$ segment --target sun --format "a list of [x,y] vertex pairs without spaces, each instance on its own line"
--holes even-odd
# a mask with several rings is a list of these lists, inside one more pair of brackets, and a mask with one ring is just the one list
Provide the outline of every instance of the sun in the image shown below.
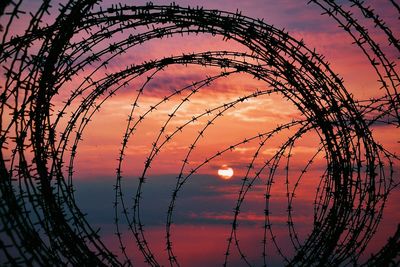
[[225,180],[229,180],[233,176],[234,172],[232,168],[228,167],[227,165],[223,165],[219,170],[218,168],[218,174],[221,178]]

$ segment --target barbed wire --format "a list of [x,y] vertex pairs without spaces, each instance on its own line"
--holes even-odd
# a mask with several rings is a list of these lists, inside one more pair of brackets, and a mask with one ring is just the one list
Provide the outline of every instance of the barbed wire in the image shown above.
[[[233,208],[231,227],[226,245],[225,255],[221,255],[223,265],[228,267],[234,248],[238,253],[243,265],[252,266],[252,262],[239,239],[239,224],[244,203],[256,182],[261,180],[264,184],[263,234],[259,237],[262,244],[262,265],[268,266],[274,249],[279,255],[283,263],[289,266],[396,265],[400,263],[399,229],[384,246],[367,260],[361,258],[382,219],[384,208],[392,190],[399,184],[397,172],[399,157],[392,151],[376,141],[371,129],[377,125],[398,128],[400,123],[399,109],[400,97],[398,92],[400,83],[396,62],[399,58],[400,44],[397,34],[372,7],[359,0],[350,0],[348,5],[326,0],[312,0],[308,3],[318,7],[350,36],[367,59],[377,75],[379,96],[366,100],[357,99],[345,89],[342,78],[333,71],[324,57],[284,31],[242,14],[194,7],[181,7],[173,3],[165,6],[148,3],[142,6],[110,5],[94,0],[69,0],[55,8],[50,0],[42,1],[36,10],[26,10],[23,0],[8,0],[0,3],[1,33],[0,56],[3,72],[1,81],[0,160],[0,263],[6,266],[37,265],[132,266],[143,262],[129,256],[123,236],[127,235],[134,240],[148,266],[162,266],[152,249],[145,231],[142,200],[150,170],[160,153],[183,131],[202,120],[207,119],[194,135],[180,166],[165,217],[165,248],[170,266],[180,266],[179,257],[174,248],[173,221],[178,198],[191,178],[203,168],[227,153],[250,143],[259,143],[246,168]],[[105,103],[124,88],[134,86],[138,80],[142,82],[131,105],[118,156],[114,189],[114,214],[115,232],[122,258],[114,254],[114,249],[105,245],[99,233],[87,220],[75,198],[73,181],[76,156],[86,128]],[[302,117],[231,144],[194,165],[189,163],[200,142],[221,118],[243,103],[253,99],[275,95],[283,97],[300,111]],[[194,35],[209,34],[242,44],[249,52],[225,51],[209,51],[167,56],[124,66],[119,70],[107,67],[132,49],[148,42],[178,35]],[[173,119],[194,96],[215,82],[236,74],[248,74],[266,86],[215,107],[207,107],[204,112],[195,115],[169,132]],[[124,160],[128,145],[141,125],[161,107],[181,97],[152,141],[140,174],[132,203],[126,199],[123,184]],[[153,79],[167,68],[181,65],[220,68],[219,73],[167,93],[145,111],[138,108]],[[298,187],[318,157],[324,158],[326,165],[316,188],[311,232],[303,241],[295,227],[294,204]],[[294,251],[293,255],[277,239],[271,209],[271,199],[279,168],[283,168],[286,199],[287,234]],[[319,144],[299,172],[293,171],[293,148],[309,132],[317,134]],[[270,156],[260,152],[273,138],[285,132],[291,133]],[[369,27],[374,27],[387,38],[385,42],[369,33]],[[13,32],[23,16],[27,24],[22,33]],[[390,0],[391,7],[399,14],[399,4]],[[62,95],[62,104],[55,101],[57,95]],[[127,225],[130,232],[122,231],[122,224]],[[385,52],[388,48],[394,51],[394,56]],[[63,120],[72,109],[65,126]]]

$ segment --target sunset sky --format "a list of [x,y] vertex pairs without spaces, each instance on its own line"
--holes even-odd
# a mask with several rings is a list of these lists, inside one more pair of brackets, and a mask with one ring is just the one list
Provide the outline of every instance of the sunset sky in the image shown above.
[[[178,105],[182,105],[168,124],[160,137],[159,144],[173,133],[175,138],[165,144],[153,160],[150,169],[146,172],[141,203],[142,219],[150,246],[161,264],[168,264],[165,249],[165,233],[166,213],[181,167],[184,175],[221,151],[228,150],[198,169],[194,175],[190,176],[179,193],[175,209],[172,230],[175,251],[182,266],[220,266],[223,262],[235,207],[239,191],[248,166],[262,141],[257,135],[270,131],[276,127],[304,117],[299,109],[277,93],[249,98],[230,109],[210,125],[196,143],[196,149],[189,155],[187,165],[183,162],[197,136],[224,105],[259,90],[273,89],[264,82],[244,73],[237,73],[218,79],[203,87],[187,101],[180,102],[192,92],[189,88],[160,104],[163,98],[194,83],[220,74],[222,69],[215,67],[172,65],[157,73],[146,86],[133,115],[134,123],[152,107],[158,106],[140,122],[128,142],[122,166],[122,189],[127,206],[132,208],[138,182],[155,141],[171,114]],[[116,254],[121,255],[114,229],[114,189],[119,153],[131,110],[139,89],[153,73],[149,72],[131,82],[106,101],[94,115],[85,129],[76,154],[73,179],[76,200],[93,226],[101,228],[100,234]],[[306,46],[325,56],[334,72],[343,78],[345,87],[356,100],[365,100],[383,95],[373,69],[359,48],[353,45],[351,38],[316,6],[302,1],[247,0],[243,1],[175,0],[176,4],[182,6],[202,6],[206,9],[216,9],[234,12],[238,10],[245,16],[263,19],[265,23],[286,31],[295,38],[304,40]],[[208,34],[169,37],[147,42],[131,49],[114,60],[94,78],[100,78],[105,74],[119,71],[132,64],[184,53],[214,51],[233,51],[250,52],[243,45]],[[239,240],[250,262],[258,267],[262,262],[262,242],[265,202],[266,172],[256,179],[243,204],[239,218]],[[293,217],[300,240],[304,241],[312,229],[315,195],[326,166],[325,153],[319,153],[308,171],[303,176],[293,201]],[[275,174],[275,183],[272,187],[271,220],[279,244],[289,259],[293,254],[293,247],[288,236],[287,224],[286,157]],[[320,140],[316,131],[311,130],[302,136],[291,151],[289,181],[291,189],[306,165],[320,147]],[[381,246],[394,231],[400,219],[400,192],[397,187],[390,197],[378,233],[368,249],[369,254]],[[280,131],[261,148],[253,171],[248,175],[253,178],[256,172],[300,126]],[[373,126],[374,138],[392,153],[399,153],[400,129],[392,126]],[[93,69],[87,68],[72,80],[67,82],[53,100],[55,114],[61,109],[65,100]],[[123,238],[128,248],[128,254],[139,267],[144,260],[135,245],[134,238],[121,218]],[[386,20],[395,34],[400,34],[397,16],[384,0],[375,8]],[[59,123],[60,132],[66,127],[71,115],[86,95],[82,95],[75,100]],[[231,179],[223,179],[216,173],[224,164],[235,171]],[[271,266],[281,266],[282,259],[270,243]],[[229,266],[243,266],[237,251],[233,248]],[[200,116],[195,122],[176,132],[177,128],[192,120],[196,116]],[[229,150],[229,146],[241,142],[247,138],[252,140]],[[396,53],[390,49],[385,50],[391,59],[396,60]],[[139,5],[148,2],[136,0],[123,3]],[[68,174],[69,153],[66,154],[65,174]],[[104,0],[102,6],[107,7],[115,2],[111,0]],[[374,36],[379,40],[385,40],[378,30]],[[170,1],[157,1],[153,4],[170,4]],[[217,110],[205,115],[200,115],[212,109]],[[86,37],[81,32],[77,39]],[[74,142],[70,141],[69,150]],[[25,21],[21,21],[21,30]]]
[[[217,266],[222,264],[233,215],[233,210],[246,168],[259,145],[259,138],[225,154],[199,169],[198,173],[190,178],[180,193],[174,215],[173,240],[175,251],[183,266]],[[235,12],[239,10],[245,15],[256,18],[263,18],[265,22],[287,31],[294,37],[303,39],[308,47],[314,48],[330,62],[333,70],[344,78],[346,88],[358,99],[366,99],[380,95],[376,76],[364,55],[351,44],[352,40],[315,6],[307,5],[300,1],[246,1],[234,4],[230,1],[174,1],[180,5],[203,6],[207,9],[217,9]],[[140,78],[107,101],[93,118],[84,133],[75,162],[74,180],[78,202],[92,222],[102,227],[106,242],[112,246],[117,243],[113,228],[113,186],[115,182],[118,153],[136,91],[145,80]],[[260,96],[241,103],[214,123],[197,144],[184,171],[186,173],[209,157],[231,145],[301,117],[301,112],[277,94],[269,96]],[[151,168],[145,176],[149,178],[143,188],[142,217],[152,250],[159,261],[166,263],[165,242],[165,214],[183,160],[198,132],[212,116],[205,116],[176,135],[172,142],[166,144],[153,162]],[[136,193],[137,179],[140,175],[155,139],[168,116],[189,92],[185,91],[159,107],[145,118],[129,141],[123,164],[123,192],[128,203]],[[213,50],[248,51],[242,45],[209,35],[181,36],[152,41],[132,49],[107,66],[109,72],[120,70],[123,65],[185,53]],[[258,89],[266,89],[266,85],[250,76],[241,73],[219,79],[195,94],[177,113],[166,129],[166,133],[171,133],[178,127],[206,110],[254,92]],[[220,73],[220,68],[174,65],[157,74],[147,86],[136,111],[141,114],[160,101],[163,97],[192,83]],[[265,180],[261,178],[256,181],[242,208],[239,220],[239,237],[242,247],[252,264],[261,264]],[[293,218],[301,240],[305,239],[312,228],[313,201],[318,183],[326,164],[321,154],[302,181],[295,200]],[[272,190],[272,222],[278,242],[288,257],[292,256],[293,248],[288,238],[284,172],[282,166]],[[295,146],[291,163],[291,187],[302,169],[319,147],[319,138],[311,132],[303,136]],[[381,229],[372,246],[379,247],[394,230],[399,220],[398,201],[390,201]],[[258,166],[272,154],[293,131],[288,130],[271,139],[261,150]],[[399,130],[391,128],[377,130],[376,137],[390,149],[399,151],[398,142]],[[138,263],[141,259],[131,234],[125,233],[124,240],[128,246],[128,254]],[[218,169],[225,164],[233,168],[235,175],[229,180],[221,180],[217,174]],[[277,254],[274,246],[270,244],[271,264],[279,266],[283,260]],[[230,263],[234,266],[243,266],[237,253],[233,248]],[[400,194],[396,190],[391,199],[398,199]],[[170,4],[162,1],[154,4]],[[392,21],[390,14],[385,14]]]

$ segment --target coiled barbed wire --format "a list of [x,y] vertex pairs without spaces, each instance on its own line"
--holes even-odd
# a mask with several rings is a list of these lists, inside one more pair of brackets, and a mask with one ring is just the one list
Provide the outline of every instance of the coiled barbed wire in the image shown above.
[[[147,265],[160,266],[160,262],[149,244],[142,217],[142,197],[149,171],[158,155],[180,133],[204,117],[209,118],[194,137],[183,159],[167,211],[165,247],[170,266],[180,266],[179,258],[174,249],[172,225],[178,198],[193,175],[206,165],[232,150],[251,142],[258,144],[243,178],[233,210],[231,228],[222,262],[227,267],[233,249],[240,253],[242,265],[253,265],[239,239],[240,211],[255,181],[261,179],[266,187],[263,196],[265,201],[261,256],[263,265],[268,266],[271,248],[277,250],[284,264],[291,266],[328,266],[351,265],[381,266],[400,264],[399,229],[381,250],[364,261],[360,258],[377,229],[383,215],[383,210],[390,193],[398,184],[398,175],[395,171],[399,159],[395,152],[388,150],[375,140],[371,128],[380,124],[399,127],[399,75],[392,57],[383,52],[385,47],[391,47],[399,60],[400,44],[396,34],[372,8],[359,0],[349,0],[350,5],[341,5],[334,1],[312,0],[307,3],[317,5],[348,34],[370,62],[381,85],[381,96],[365,101],[356,100],[345,88],[342,80],[319,54],[285,32],[263,22],[237,13],[178,6],[174,3],[164,6],[149,3],[143,6],[111,5],[92,0],[68,1],[55,10],[50,0],[43,1],[35,12],[31,11],[29,25],[19,34],[13,34],[19,16],[27,16],[21,0],[0,2],[0,15],[3,19],[0,61],[4,71],[1,84],[0,190],[1,194],[0,214],[1,226],[0,231],[1,263],[5,265],[39,265],[116,266],[142,264],[142,259],[132,259],[128,254],[121,229],[122,220],[127,226]],[[122,256],[118,257],[104,243],[98,233],[88,222],[75,199],[73,181],[75,157],[86,127],[107,100],[142,76],[146,77],[134,99],[122,141],[117,164],[114,203],[115,228]],[[232,144],[189,169],[189,161],[199,142],[207,136],[207,131],[225,114],[242,103],[259,96],[281,95],[301,111],[300,118]],[[133,64],[107,72],[107,66],[131,49],[152,40],[183,34],[191,35],[208,34],[237,42],[251,52],[217,51],[185,53]],[[265,87],[194,116],[171,132],[166,130],[179,110],[205,87],[218,80],[239,73],[245,73],[264,83]],[[152,144],[140,176],[133,202],[126,201],[122,184],[125,154],[128,144],[142,123],[161,106],[182,94],[182,99],[168,115]],[[195,65],[221,68],[221,73],[192,83],[160,98],[158,102],[143,113],[136,111],[150,82],[164,70],[175,65]],[[314,201],[313,229],[304,241],[299,238],[292,215],[296,192],[305,174],[313,165],[316,158],[323,154],[326,164]],[[287,202],[287,233],[294,250],[292,256],[277,241],[270,210],[277,170],[284,165]],[[290,174],[292,149],[309,132],[317,133],[319,146],[297,175]],[[256,165],[266,144],[285,130],[291,133],[273,154],[263,159],[263,165]],[[384,43],[368,33],[371,25],[387,37]],[[63,106],[55,105],[54,98],[59,94],[65,95]],[[61,122],[70,108],[74,110],[64,126]],[[399,4],[390,0],[393,9],[400,14]],[[69,82],[81,77],[78,86]],[[360,12],[361,18],[356,19],[353,12]],[[53,20],[45,18],[49,15],[55,16]],[[125,36],[122,32],[133,32]]]

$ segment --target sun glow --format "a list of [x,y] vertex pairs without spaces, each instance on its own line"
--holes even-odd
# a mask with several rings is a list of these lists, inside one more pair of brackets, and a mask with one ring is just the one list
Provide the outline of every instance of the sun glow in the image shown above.
[[232,177],[234,173],[232,168],[228,167],[227,165],[223,165],[218,171],[218,175],[223,179],[227,180],[231,178]]

